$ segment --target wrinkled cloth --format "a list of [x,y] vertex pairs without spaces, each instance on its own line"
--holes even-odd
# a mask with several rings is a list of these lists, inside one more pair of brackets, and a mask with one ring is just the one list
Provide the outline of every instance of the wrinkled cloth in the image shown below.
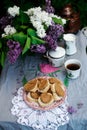
[[[69,123],[59,127],[58,128],[57,130],[87,130],[87,120],[73,120],[69,122]],[[9,122],[0,122],[0,130],[33,130],[31,127],[22,125],[17,123]]]
[[[27,56],[23,62],[20,57],[17,62],[15,64],[11,65],[6,61],[5,67],[4,68],[0,77],[0,121],[11,122],[16,122],[17,118],[11,114],[11,110],[12,106],[11,102],[18,89],[23,86],[23,85],[22,81],[24,76],[25,76],[27,80],[40,76],[48,76],[48,74],[45,74],[39,71],[38,68],[39,64],[45,63],[49,63],[42,58],[42,56],[37,55]],[[77,51],[74,55],[68,56],[66,54],[65,59],[65,61],[72,58],[79,59],[82,65],[81,72],[81,74],[79,78],[73,80],[69,79],[69,83],[67,89],[67,98],[69,105],[74,107],[77,112],[69,115],[70,119],[70,122],[63,127],[64,126],[59,127],[58,130],[86,130],[87,128],[87,88],[87,48],[87,39],[80,30],[77,35],[76,42]],[[61,69],[62,71],[54,73],[53,76],[58,78],[59,79],[60,79],[63,83],[66,76],[66,72],[64,66],[62,66]],[[78,104],[83,104],[81,108],[78,108]],[[79,126],[80,128],[77,127]],[[75,123],[76,122],[78,123]]]
[[2,121],[1,123],[0,121],[0,130],[33,130],[31,127],[18,124],[19,123],[7,122]]

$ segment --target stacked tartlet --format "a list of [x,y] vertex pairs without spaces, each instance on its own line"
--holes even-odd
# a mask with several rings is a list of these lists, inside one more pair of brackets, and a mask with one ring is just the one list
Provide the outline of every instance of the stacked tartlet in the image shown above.
[[45,107],[49,106],[54,102],[59,101],[65,97],[65,88],[63,84],[59,79],[52,77],[39,77],[34,79],[33,79],[27,82],[24,86],[24,93],[26,93],[26,100],[29,102],[37,103],[40,107]]

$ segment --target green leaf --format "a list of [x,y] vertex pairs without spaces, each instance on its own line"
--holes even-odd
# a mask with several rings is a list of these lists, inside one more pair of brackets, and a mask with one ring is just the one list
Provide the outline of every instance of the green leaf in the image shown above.
[[27,30],[27,34],[30,36],[37,36],[36,31],[34,29],[28,28]]
[[52,73],[49,73],[48,76],[50,77],[54,77]]
[[67,88],[69,84],[69,78],[68,80],[67,75],[64,80],[64,84]]
[[17,40],[21,45],[25,45],[24,44],[27,38],[27,36],[22,32],[18,33],[13,34],[13,38],[16,42]]
[[47,30],[48,29],[47,25],[44,24],[44,29]]
[[1,54],[1,58],[0,62],[2,66],[4,66],[5,56],[5,54],[2,50]]
[[45,41],[36,37],[32,36],[31,39],[32,37],[32,44],[40,44],[45,43]]
[[31,40],[28,36],[26,42],[26,43],[22,52],[22,54],[25,54],[30,48]]
[[0,50],[2,47],[2,42],[0,40]]
[[2,38],[3,40],[7,40],[12,39],[12,35],[8,35]]
[[19,27],[22,25],[29,24],[29,16],[27,14],[20,10],[20,15],[14,17],[16,18],[13,20],[13,27],[14,25],[17,29],[19,25]]
[[60,72],[62,71],[59,69],[57,70],[53,73]]
[[27,26],[25,25],[21,25],[20,28],[24,30],[25,29],[27,29]]
[[24,76],[22,80],[23,86],[27,83],[27,80],[25,76]]
[[25,13],[22,11],[20,11],[20,19],[22,23],[22,24],[26,24],[29,23],[29,16]]
[[55,17],[52,18],[53,20],[56,24],[60,24],[63,25],[63,24],[62,20]]

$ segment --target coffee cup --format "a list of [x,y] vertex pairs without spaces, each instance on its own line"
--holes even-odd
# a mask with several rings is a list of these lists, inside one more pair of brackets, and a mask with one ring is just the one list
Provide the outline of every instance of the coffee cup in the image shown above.
[[67,74],[67,77],[71,79],[75,79],[79,77],[81,72],[81,62],[79,60],[75,59],[70,59],[66,61],[64,65],[65,65],[65,69]]

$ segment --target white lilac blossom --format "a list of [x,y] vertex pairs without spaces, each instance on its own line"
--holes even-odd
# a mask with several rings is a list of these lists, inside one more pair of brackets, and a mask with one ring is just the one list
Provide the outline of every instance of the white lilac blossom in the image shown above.
[[38,12],[41,12],[41,7],[35,7],[37,8],[32,8],[27,10],[25,13],[30,16],[31,16],[35,13],[34,12],[40,13]]
[[64,25],[65,23],[66,25],[66,19],[61,18],[61,19]]
[[26,12],[30,18],[30,20],[33,25],[36,29],[38,31],[36,31],[38,36],[41,38],[44,38],[46,36],[46,32],[44,26],[45,24],[48,28],[52,23],[52,19],[46,11],[42,11],[40,7],[36,7],[38,8],[32,8],[30,9]]
[[2,34],[2,38],[3,37],[14,34],[15,32],[16,34],[16,29],[10,25],[7,25],[4,29],[4,34]]
[[56,15],[52,13],[48,14],[51,16],[49,17],[60,19],[62,20],[62,23],[63,25],[66,24],[66,19],[62,18],[61,17]]
[[[64,25],[66,22],[66,20],[57,15],[54,14],[54,10],[51,5],[51,0],[47,0],[46,3],[47,8],[36,7],[28,9],[26,10],[28,11],[24,11],[19,7],[15,6],[8,8],[7,12],[7,16],[0,19],[1,29],[2,27],[3,32],[4,33],[0,35],[2,36],[1,41],[5,42],[5,44],[8,39],[11,40],[4,45],[7,45],[8,49],[5,50],[5,54],[6,54],[6,50],[8,51],[7,53],[9,61],[12,63],[14,63],[20,55],[28,54],[27,51],[38,53],[44,53],[50,49],[55,50],[58,45],[59,40],[62,38],[62,34],[64,33]],[[2,40],[5,39],[6,37],[6,40]]]
[[44,23],[48,28],[51,24],[52,26],[52,17],[50,17],[48,13],[44,11],[42,11],[41,16],[42,23]]
[[36,31],[37,35],[41,38],[44,38],[46,35],[46,33],[43,27],[42,26],[36,29],[38,30]]
[[36,20],[34,16],[33,18],[31,15],[30,19],[31,17],[31,21],[33,25],[36,29],[36,32],[39,37],[42,38],[46,36],[46,33],[44,27],[39,20]]
[[34,8],[28,9],[28,11],[24,13],[28,13],[27,14],[30,18],[30,20],[33,26],[36,30],[37,35],[41,38],[44,38],[46,35],[46,31],[44,27],[45,26],[49,27],[50,26],[51,26],[53,22],[52,19],[54,17],[58,19],[61,19],[63,26],[66,22],[66,20],[61,18],[61,17],[58,16],[52,13],[49,13],[43,10],[39,7]]
[[19,11],[20,7],[17,7],[16,5],[12,7],[9,7],[7,11],[11,16],[16,17],[14,16],[19,15]]
[[4,32],[1,36],[2,38],[7,36]]

